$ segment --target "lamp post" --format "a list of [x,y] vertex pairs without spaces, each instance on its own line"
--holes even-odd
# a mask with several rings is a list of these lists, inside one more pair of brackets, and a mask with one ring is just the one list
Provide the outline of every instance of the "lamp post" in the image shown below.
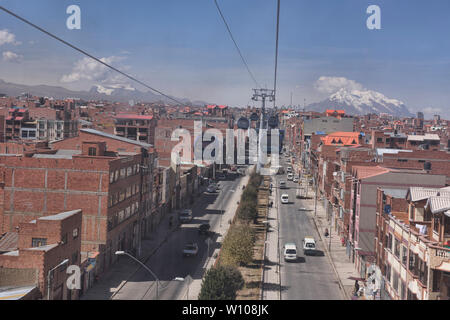
[[190,285],[192,282],[192,277],[189,275],[184,278],[180,277],[177,277],[173,280],[181,282],[186,282],[187,284],[187,291],[186,300],[189,300],[189,291]]
[[69,259],[66,259],[64,260],[56,266],[50,270],[49,270],[47,278],[47,300],[50,300],[50,296],[51,280],[51,273],[56,269],[63,265],[68,263],[69,261]]
[[156,279],[156,299],[157,301],[159,296],[158,293],[160,280],[159,279],[154,272],[143,263],[139,260],[130,254],[124,251],[116,251],[115,254],[118,255],[125,255],[129,257],[140,264],[142,266],[148,271],[149,271],[152,276]]

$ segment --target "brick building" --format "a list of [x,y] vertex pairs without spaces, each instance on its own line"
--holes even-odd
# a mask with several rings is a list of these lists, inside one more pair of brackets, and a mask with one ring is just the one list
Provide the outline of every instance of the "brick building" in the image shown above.
[[99,252],[96,269],[100,272],[116,260],[115,250],[128,250],[140,255],[140,237],[148,233],[157,222],[151,212],[153,180],[154,156],[151,145],[118,137],[90,129],[81,129],[79,136],[54,143],[51,150],[40,152],[28,152],[24,155],[0,156],[1,170],[3,181],[0,197],[0,222],[2,232],[12,231],[20,223],[58,212],[77,209],[83,209],[83,226],[81,233],[83,257],[87,256],[89,252]]
[[[15,250],[0,254],[0,287],[7,287],[11,288],[29,286],[37,288],[39,293],[36,298],[56,300],[69,300],[78,298],[78,290],[68,290],[66,285],[67,277],[66,269],[70,265],[80,266],[82,214],[80,210],[74,210],[53,215],[42,217],[26,222],[19,223],[16,233]],[[2,244],[2,238],[0,238],[0,247]]]

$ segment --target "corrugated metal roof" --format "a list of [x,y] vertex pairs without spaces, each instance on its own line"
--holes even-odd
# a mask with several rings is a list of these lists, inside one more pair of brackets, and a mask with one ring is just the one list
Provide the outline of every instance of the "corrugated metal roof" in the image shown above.
[[386,153],[387,154],[398,154],[400,152],[412,152],[412,150],[396,149],[378,148],[376,150],[377,155],[380,156]]
[[81,132],[84,132],[101,136],[108,138],[113,139],[124,142],[140,146],[144,148],[149,148],[153,145],[129,139],[110,134],[100,131],[93,129],[87,128],[85,129],[80,129]]
[[13,251],[18,249],[18,233],[16,232],[6,232],[0,239],[0,251],[6,252],[9,251]]
[[414,187],[410,187],[409,189],[411,200],[411,201],[416,202],[414,201],[419,201],[430,198],[430,197],[437,196],[439,192],[440,196],[445,198],[448,197],[450,198],[450,191],[446,188],[434,188]]
[[433,196],[428,199],[426,207],[430,207],[430,210],[433,214],[440,213],[450,210],[450,195],[446,196]]

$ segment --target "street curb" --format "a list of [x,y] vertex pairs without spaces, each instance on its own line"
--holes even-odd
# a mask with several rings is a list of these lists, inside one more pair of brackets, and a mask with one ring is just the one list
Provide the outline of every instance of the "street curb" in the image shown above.
[[[347,300],[351,300],[344,288],[341,278],[338,272],[337,271],[336,267],[329,251],[328,250],[326,243],[324,246],[325,251],[327,252],[327,256],[331,263],[333,269],[335,273],[339,283],[339,286],[342,292],[345,299]],[[316,222],[316,218],[312,217],[315,227],[323,244],[325,242],[320,231],[319,230]]]
[[[167,240],[169,238],[170,234],[177,230],[177,228],[174,228],[168,232],[164,238],[150,254],[146,257],[141,262],[145,264],[151,256],[155,254],[159,249]],[[124,281],[118,286],[114,293],[110,296],[109,300],[112,300],[117,293],[125,286],[128,282],[142,267],[138,266],[136,270]]]

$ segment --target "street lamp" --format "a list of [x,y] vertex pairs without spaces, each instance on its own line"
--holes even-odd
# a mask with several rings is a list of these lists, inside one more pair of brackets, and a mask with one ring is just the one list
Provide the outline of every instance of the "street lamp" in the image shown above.
[[129,257],[140,264],[142,266],[148,271],[149,271],[152,276],[156,279],[156,300],[158,300],[158,289],[160,281],[159,279],[154,272],[139,260],[130,254],[124,251],[116,251],[115,254],[118,255],[125,255]]
[[184,278],[181,277],[177,277],[173,280],[181,282],[186,282],[188,287],[187,288],[187,293],[186,300],[189,300],[189,289],[193,279],[191,279],[193,278],[189,275]]
[[69,259],[66,259],[64,260],[56,266],[50,270],[49,269],[47,280],[47,284],[48,288],[47,289],[48,293],[47,296],[47,300],[50,300],[50,296],[51,278],[51,273],[56,269],[63,265],[67,264],[69,261]]

